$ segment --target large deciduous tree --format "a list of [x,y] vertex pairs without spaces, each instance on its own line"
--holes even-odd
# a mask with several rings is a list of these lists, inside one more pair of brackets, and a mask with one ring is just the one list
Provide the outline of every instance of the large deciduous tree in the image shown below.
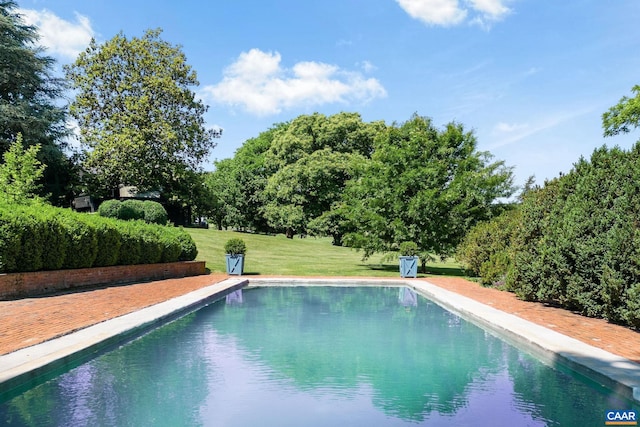
[[478,221],[491,218],[496,200],[512,195],[514,190],[512,171],[501,161],[492,162],[490,154],[477,151],[475,136],[457,123],[450,123],[442,130],[436,128],[428,118],[416,115],[401,125],[393,125],[378,135],[371,160],[364,164],[360,175],[348,183],[341,212],[348,215],[352,232],[344,237],[347,244],[364,250],[365,257],[377,252],[394,251],[403,242],[415,242],[423,255],[423,269],[427,254],[450,255],[467,231]]
[[[216,169],[206,180],[213,201],[209,215],[219,227],[230,227],[261,232],[285,232],[290,238],[296,233],[312,232],[335,237],[333,241],[339,244],[343,231],[336,223],[340,218],[336,215],[325,215],[340,198],[346,182],[352,175],[353,163],[360,163],[370,156],[376,134],[385,127],[383,122],[364,123],[358,113],[343,113],[328,116],[317,113],[300,116],[287,123],[281,123],[245,142],[232,159],[227,159],[216,163]],[[308,227],[314,221],[313,231]]]
[[25,24],[16,9],[18,5],[13,1],[0,0],[0,155],[8,150],[9,146],[16,141],[20,133],[25,147],[40,145],[38,160],[48,166],[42,178],[42,193],[48,193],[54,203],[63,204],[69,190],[71,162],[63,153],[63,137],[67,135],[66,122],[66,108],[58,103],[65,86],[64,81],[54,76],[54,59],[45,55],[43,48],[38,46],[38,33],[36,28]]
[[199,85],[196,73],[188,64],[182,49],[161,39],[161,30],[149,30],[140,38],[127,38],[122,32],[100,46],[94,39],[88,48],[80,54],[74,63],[66,67],[66,74],[77,94],[71,105],[71,113],[78,122],[80,130],[80,140],[85,152],[83,167],[93,179],[93,191],[105,196],[121,185],[135,186],[140,191],[160,189],[165,197],[178,204],[189,203],[189,186],[193,184],[194,173],[215,145],[214,138],[220,135],[215,130],[207,129],[203,117],[208,108],[195,95],[192,88]]
[[305,233],[310,230],[309,225],[314,221],[313,231],[333,235],[335,244],[340,244],[341,234],[338,228],[331,226],[336,216],[324,216],[322,223],[317,219],[329,212],[334,204],[340,200],[346,183],[352,176],[352,171],[355,163],[362,163],[372,154],[375,135],[385,127],[383,122],[364,123],[358,113],[348,113],[344,112],[327,117],[318,113],[300,116],[281,128],[275,135],[269,149],[265,154],[265,165],[271,171],[263,195],[264,205],[263,212],[268,224],[276,230],[285,232],[289,238],[295,233]]

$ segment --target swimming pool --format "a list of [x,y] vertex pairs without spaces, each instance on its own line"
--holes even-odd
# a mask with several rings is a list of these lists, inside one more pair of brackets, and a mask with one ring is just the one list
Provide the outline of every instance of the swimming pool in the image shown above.
[[274,287],[240,291],[158,329],[113,351],[104,354],[22,394],[0,404],[0,423],[7,425],[217,425],[228,426],[261,425],[361,425],[390,426],[420,425],[567,426],[604,425],[604,412],[610,409],[638,409],[636,405],[599,385],[569,371],[552,369],[489,333],[442,308],[405,287]]

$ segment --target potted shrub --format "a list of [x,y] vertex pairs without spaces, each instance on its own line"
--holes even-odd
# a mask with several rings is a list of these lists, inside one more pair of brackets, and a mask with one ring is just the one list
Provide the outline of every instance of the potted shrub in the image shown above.
[[412,242],[404,242],[399,245],[400,255],[399,264],[401,277],[410,277],[417,278],[417,269],[419,257],[418,256],[418,247],[416,243]]
[[242,275],[244,267],[244,256],[246,252],[246,246],[243,240],[239,238],[232,238],[227,241],[224,247],[226,254],[226,270],[229,275]]

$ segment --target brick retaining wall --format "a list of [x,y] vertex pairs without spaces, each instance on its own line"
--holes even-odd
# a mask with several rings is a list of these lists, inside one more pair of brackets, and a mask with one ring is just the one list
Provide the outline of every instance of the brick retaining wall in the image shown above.
[[204,261],[179,262],[118,266],[48,271],[0,274],[0,299],[7,299],[31,296],[63,290],[91,286],[109,284],[122,284],[147,281],[200,275],[206,272]]

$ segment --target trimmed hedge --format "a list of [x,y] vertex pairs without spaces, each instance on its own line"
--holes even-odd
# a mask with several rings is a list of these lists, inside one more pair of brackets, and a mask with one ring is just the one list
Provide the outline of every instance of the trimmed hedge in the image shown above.
[[160,203],[153,201],[147,200],[143,202],[144,220],[145,222],[150,223],[162,225],[166,225],[168,222],[168,214],[165,208]]
[[604,147],[596,149],[589,160],[579,159],[570,173],[547,183],[544,187],[525,198],[522,207],[522,222],[514,242],[514,267],[509,275],[507,285],[522,298],[555,303],[590,316],[604,318],[613,322],[640,328],[640,303],[638,299],[640,287],[640,144],[635,144],[630,151]]
[[494,222],[478,226],[464,240],[468,247],[460,246],[459,251],[473,272],[481,274],[485,283],[506,275],[505,288],[523,299],[554,304],[593,317],[600,317],[612,322],[640,328],[640,143],[636,143],[629,151],[604,147],[596,149],[589,160],[581,158],[569,173],[545,183],[544,187],[530,191],[524,197],[512,222]]
[[98,214],[104,217],[125,220],[143,220],[148,223],[163,225],[168,224],[168,215],[166,209],[159,203],[154,201],[148,200],[143,201],[134,199],[122,201],[113,199],[104,201],[100,206],[98,210]]
[[194,260],[197,254],[197,249],[190,235],[181,229],[146,223],[142,221],[124,221],[57,208],[42,204],[24,205],[0,204],[0,272],[2,273],[133,264],[140,264]]
[[116,199],[112,199],[104,201],[100,204],[97,212],[100,216],[110,218],[114,218],[119,219],[120,217],[121,202]]

